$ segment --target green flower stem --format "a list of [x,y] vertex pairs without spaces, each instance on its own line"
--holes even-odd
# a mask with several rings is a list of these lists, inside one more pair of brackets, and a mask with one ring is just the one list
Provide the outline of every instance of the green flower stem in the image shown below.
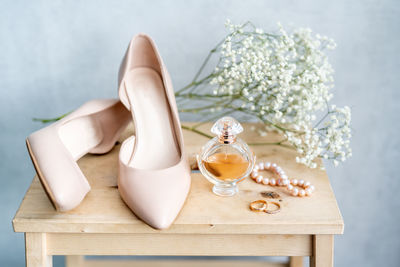
[[231,114],[233,113],[231,109],[227,109],[229,110],[226,110],[226,112],[216,114],[216,115],[212,117],[207,119],[207,120],[200,122],[192,126],[193,129],[197,128],[202,125],[208,122],[213,121],[218,118],[223,117],[226,115]]
[[203,78],[198,81],[194,80],[190,83],[182,88],[175,92],[175,96],[177,97],[182,95],[182,93],[188,89],[193,88],[189,91],[192,91],[192,89],[197,87],[197,86],[202,84],[206,81],[220,74],[220,72],[212,72],[212,73]]
[[196,133],[205,137],[209,138],[210,139],[214,137],[201,131],[192,127],[187,126],[183,125],[181,125],[182,129],[188,130]]
[[214,98],[228,97],[232,97],[239,96],[238,94],[232,94],[234,95],[226,94],[217,95],[211,94],[201,94],[189,93],[185,93],[187,94],[182,94],[176,95],[176,97],[180,97],[184,98],[195,99]]
[[72,112],[67,112],[69,113],[66,113],[58,117],[54,118],[34,118],[31,120],[41,122],[43,123],[46,123],[55,122],[63,118],[71,113]]
[[213,108],[217,106],[217,103],[215,103],[210,105],[209,105],[196,108],[180,109],[179,108],[179,112],[188,113],[196,113],[200,111],[209,109]]
[[332,112],[328,110],[328,112],[317,122],[313,128],[317,128],[320,124],[328,115],[332,113]]
[[224,99],[220,101],[213,102],[212,104],[205,106],[193,108],[185,109],[179,109],[179,112],[190,113],[196,113],[203,110],[206,110],[217,107],[222,108],[230,108],[229,104],[231,104],[234,100],[236,98],[233,98],[226,102],[226,99]]
[[[231,36],[239,32],[239,28],[237,31],[231,33],[226,36],[219,42],[217,44],[213,49],[212,48],[203,62],[200,68],[195,75],[191,83],[176,92],[176,96],[190,88],[190,92],[191,92],[197,88],[197,86],[204,82],[207,79],[219,73],[212,73],[206,77],[199,81],[196,81],[201,74],[207,64],[211,58],[211,57],[225,41],[227,37]],[[247,25],[251,25],[254,29],[255,27],[251,22],[247,21],[247,22],[240,26],[241,30],[242,29],[246,27]],[[265,33],[265,34],[270,35],[270,34]]]
[[284,147],[286,148],[295,150],[295,147],[292,146],[287,144],[284,144],[285,141],[286,143],[286,139],[278,142],[262,142],[248,143],[248,145],[253,146],[259,146],[270,145],[274,145]]
[[[201,80],[200,81],[196,81],[202,72],[204,68],[207,64],[211,57],[217,50],[220,45],[224,42],[225,38],[217,44],[209,53],[206,58],[203,62],[200,68],[195,75],[191,83],[188,85],[177,91],[175,94],[178,95],[193,86],[199,85],[200,84],[205,80],[209,78],[213,75],[213,73],[207,76]],[[192,87],[192,90],[191,91],[194,89]]]

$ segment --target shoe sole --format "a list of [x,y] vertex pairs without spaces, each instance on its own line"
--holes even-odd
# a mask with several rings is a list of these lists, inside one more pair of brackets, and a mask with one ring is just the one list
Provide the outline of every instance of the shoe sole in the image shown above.
[[26,144],[30,157],[35,169],[40,182],[45,190],[45,192],[54,208],[55,208],[58,212],[59,208],[56,204],[53,196],[52,195],[48,185],[47,184],[45,179],[44,179],[40,169],[38,165],[34,155],[33,155],[29,141],[26,138]]

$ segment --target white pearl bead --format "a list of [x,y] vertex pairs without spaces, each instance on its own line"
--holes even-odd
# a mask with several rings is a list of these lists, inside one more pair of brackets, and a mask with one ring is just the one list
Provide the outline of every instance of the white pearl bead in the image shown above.
[[298,181],[298,185],[301,186],[305,185],[304,184],[304,180],[302,179]]
[[288,179],[282,179],[282,184],[283,186],[287,186],[289,183]]
[[257,184],[258,183],[261,183],[263,179],[263,176],[262,175],[258,175],[256,179]]
[[311,185],[307,188],[311,190],[312,193],[315,189],[316,188],[312,185]]
[[304,197],[305,195],[305,190],[301,189],[303,190],[300,190],[298,194],[300,197]]
[[257,165],[256,164],[253,168],[253,171],[258,171],[259,170],[259,166]]
[[254,171],[251,173],[251,178],[255,179],[258,175],[258,172]]
[[282,179],[288,179],[288,177],[284,172],[281,176]]
[[307,181],[307,182],[304,183],[304,187],[308,187],[312,184],[311,183]]
[[271,163],[269,162],[265,162],[264,167],[265,169],[269,169],[271,167]]
[[269,183],[269,178],[264,178],[262,182],[264,185],[268,185]]
[[262,162],[258,164],[258,166],[260,170],[264,170],[264,163]]
[[276,169],[277,168],[277,164],[273,163],[271,165],[272,168]]
[[312,192],[309,188],[305,190],[305,192],[307,196],[311,196]]
[[298,184],[298,180],[296,179],[292,179],[291,182],[292,185],[296,186]]
[[275,186],[276,184],[276,180],[273,178],[271,178],[269,182],[271,186]]
[[290,184],[288,184],[287,187],[288,190],[290,191],[294,189],[294,187]]
[[297,196],[298,194],[298,189],[297,188],[293,188],[292,193],[293,196]]

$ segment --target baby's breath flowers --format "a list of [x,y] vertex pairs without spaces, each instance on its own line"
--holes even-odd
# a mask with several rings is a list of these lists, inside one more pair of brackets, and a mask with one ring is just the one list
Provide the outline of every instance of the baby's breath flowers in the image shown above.
[[[278,23],[279,30],[274,33],[266,33],[249,22],[235,26],[229,20],[226,25],[229,34],[212,49],[191,82],[175,93],[180,112],[201,114],[202,122],[190,127],[183,125],[183,128],[211,138],[212,137],[198,129],[201,124],[228,115],[246,119],[255,119],[263,123],[263,128],[253,128],[263,137],[271,130],[278,131],[284,137],[281,141],[267,144],[274,145],[289,146],[297,150],[298,154],[296,161],[311,168],[323,167],[318,165],[318,158],[332,160],[335,167],[352,155],[350,144],[351,132],[350,128],[351,112],[348,106],[340,108],[329,103],[333,96],[330,91],[333,87],[333,69],[324,51],[334,49],[336,45],[332,39],[312,33],[309,28],[299,28],[288,32]],[[215,65],[208,75],[201,75],[211,65],[217,54]],[[61,118],[53,119],[36,119],[44,122],[50,122]]]
[[[321,158],[332,160],[335,166],[350,157],[352,152],[348,142],[351,136],[350,125],[351,113],[349,107],[338,108],[334,106],[328,106],[332,96],[329,90],[333,88],[333,70],[324,51],[328,49],[334,49],[336,45],[333,40],[319,34],[314,35],[310,29],[298,28],[289,33],[279,24],[279,31],[271,34],[255,27],[249,22],[239,25],[235,25],[227,21],[226,26],[230,33],[210,53],[191,83],[176,93],[181,112],[201,113],[205,117],[205,121],[214,119],[227,114],[235,113],[239,116],[244,115],[264,123],[267,130],[275,130],[281,133],[285,138],[276,145],[289,145],[296,149],[299,155],[295,160],[312,168],[323,167],[318,165],[316,159]],[[208,75],[203,78],[199,78],[203,70],[210,62],[211,55],[219,54],[214,70]],[[209,103],[195,108],[189,108],[180,100],[195,99]],[[258,129],[261,136],[267,135],[265,129]],[[318,118],[317,114],[325,114]],[[196,128],[188,128],[200,132]]]

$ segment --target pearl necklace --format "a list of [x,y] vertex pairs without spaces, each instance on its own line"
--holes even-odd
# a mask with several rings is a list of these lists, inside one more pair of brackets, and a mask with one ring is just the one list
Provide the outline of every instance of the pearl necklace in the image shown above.
[[[311,196],[315,188],[311,183],[303,180],[291,179],[289,180],[287,176],[281,167],[274,163],[266,162],[264,163],[262,162],[254,166],[250,176],[255,182],[266,185],[277,186],[283,186],[294,196],[304,197],[305,196]],[[275,173],[279,178],[277,179],[264,177],[257,172],[264,170],[269,171]],[[299,189],[294,186],[298,186],[303,189]]]

